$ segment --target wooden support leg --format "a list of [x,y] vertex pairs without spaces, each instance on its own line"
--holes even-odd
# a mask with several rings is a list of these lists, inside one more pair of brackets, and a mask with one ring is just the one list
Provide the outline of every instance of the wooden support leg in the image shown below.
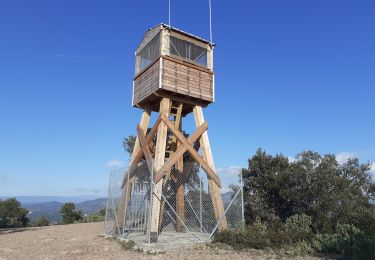
[[[163,180],[162,179],[155,184],[153,190],[152,198],[151,221],[151,229],[150,227],[151,232],[150,237],[151,242],[157,242],[158,236],[160,216],[161,204],[161,197]],[[155,170],[157,171],[163,166],[165,158],[165,154],[167,137],[167,127],[165,123],[161,123],[158,128],[156,145],[155,150],[155,157],[154,162]],[[163,98],[160,103],[160,114],[164,114],[168,117],[170,110],[170,100],[167,98]]]
[[[162,225],[163,225],[165,209],[165,202],[166,201],[162,200],[160,208],[160,212],[161,212],[159,219],[159,233],[160,233],[163,227]],[[167,173],[163,180],[163,184],[162,191],[164,195],[168,192],[167,191],[168,186],[167,186],[169,178],[170,178],[171,170]]]
[[[211,198],[215,213],[215,217],[218,222],[224,213],[224,206],[222,200],[220,188],[213,180],[213,179],[209,177],[208,180],[209,187]],[[200,145],[202,150],[203,158],[208,164],[211,169],[215,170],[215,167],[211,149],[209,142],[207,131],[202,134],[200,141]],[[204,123],[204,118],[202,108],[199,106],[195,106],[193,110],[194,114],[195,122],[197,127]],[[225,217],[219,226],[219,230],[223,230],[227,229],[227,222]]]
[[[131,186],[135,179],[135,176],[129,179],[129,180],[123,188],[119,206],[119,225],[122,226],[125,224],[126,208],[130,201],[131,192]],[[140,125],[145,135],[146,133],[149,125],[151,113],[151,109],[147,108],[143,111],[141,118]],[[138,137],[137,135],[130,163],[129,165],[132,166],[134,161],[135,157],[141,149],[141,148]],[[127,178],[127,176],[124,177]]]
[[[176,186],[176,213],[180,217],[176,219],[177,222],[176,227],[176,231],[178,232],[182,232],[183,228],[183,222],[185,222],[185,203],[184,199],[185,189],[185,177],[183,174],[184,165],[183,164],[183,156],[181,156],[177,162],[176,167],[178,176],[177,179]],[[179,141],[177,141],[177,150],[183,144]],[[179,126],[179,130],[182,131],[182,122],[180,119]]]

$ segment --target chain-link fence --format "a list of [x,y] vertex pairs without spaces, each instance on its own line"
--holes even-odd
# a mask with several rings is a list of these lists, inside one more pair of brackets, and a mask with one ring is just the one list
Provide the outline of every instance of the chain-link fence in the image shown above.
[[[198,241],[209,241],[218,229],[238,229],[243,227],[244,220],[243,193],[241,175],[241,170],[236,168],[218,169],[217,174],[221,181],[221,192],[215,192],[214,181],[208,178],[206,174],[197,163],[185,163],[180,171],[174,166],[159,183],[154,183],[154,178],[149,178],[156,175],[148,170],[146,163],[141,164],[135,168],[111,171],[105,222],[105,233],[109,235],[133,239],[147,243],[154,241],[153,235],[156,231],[159,236],[167,235],[180,236],[186,239],[192,239]],[[160,221],[155,222],[155,218]]]

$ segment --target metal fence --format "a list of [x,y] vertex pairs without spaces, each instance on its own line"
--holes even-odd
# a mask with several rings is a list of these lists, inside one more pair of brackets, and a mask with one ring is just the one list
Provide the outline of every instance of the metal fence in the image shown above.
[[[158,232],[161,236],[165,234],[173,234],[188,239],[193,239],[199,241],[209,241],[222,224],[226,223],[227,229],[242,229],[244,222],[243,195],[241,169],[234,168],[222,169],[217,169],[217,173],[221,180],[222,187],[221,192],[221,197],[224,207],[224,213],[220,216],[215,216],[212,198],[213,192],[206,174],[201,168],[199,164],[193,163],[185,163],[183,173],[173,167],[169,174],[170,178],[164,178],[160,203],[160,212]],[[132,169],[123,169],[112,171],[110,175],[105,223],[105,234],[113,236],[140,240],[145,243],[151,243],[151,220],[153,200],[157,199],[155,195],[155,184],[146,164],[144,163]]]

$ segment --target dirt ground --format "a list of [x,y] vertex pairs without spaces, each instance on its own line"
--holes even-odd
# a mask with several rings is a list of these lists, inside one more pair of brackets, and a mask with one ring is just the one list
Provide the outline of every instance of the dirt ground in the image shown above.
[[[118,241],[111,239],[106,239],[99,235],[103,232],[104,223],[85,223],[79,224],[20,229],[9,231],[0,230],[0,260],[7,259],[184,259],[188,260],[213,259],[290,259],[290,256],[282,256],[258,250],[253,250],[245,252],[240,252],[227,249],[206,246],[201,244],[193,247],[173,252],[169,252],[161,254],[152,255],[142,252],[138,252],[123,249]],[[302,257],[299,259],[316,259],[311,257]]]

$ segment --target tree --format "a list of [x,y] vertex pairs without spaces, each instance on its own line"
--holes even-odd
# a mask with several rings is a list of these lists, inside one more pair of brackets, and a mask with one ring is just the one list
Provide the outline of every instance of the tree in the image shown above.
[[62,216],[62,223],[65,224],[70,224],[83,219],[82,212],[80,211],[75,210],[75,204],[73,203],[65,203],[62,207],[61,205],[60,213]]
[[124,138],[123,141],[123,147],[125,151],[126,152],[131,156],[135,145],[136,137],[132,135],[128,135],[130,136]]
[[15,227],[21,227],[26,226],[29,220],[27,216],[28,212],[28,210],[22,207],[21,206],[20,202],[17,201],[16,198],[10,198],[2,202],[0,199],[0,227],[2,228]]
[[39,227],[43,226],[47,226],[51,223],[49,221],[46,217],[42,216],[44,217],[41,217],[33,221],[31,225],[34,226]]
[[243,170],[245,199],[245,215],[247,222],[252,223],[257,218],[267,221],[278,218],[284,221],[289,217],[296,214],[306,214],[312,218],[312,227],[315,232],[333,232],[338,224],[351,224],[367,232],[375,233],[375,206],[371,203],[375,198],[375,186],[369,174],[370,164],[360,164],[357,158],[349,159],[345,164],[339,164],[334,155],[321,155],[315,152],[307,151],[300,153],[292,163],[286,157],[279,154],[275,156],[269,155],[260,148],[250,160],[248,169]]
[[99,212],[97,213],[99,216],[103,216],[104,217],[106,213],[106,208],[102,208],[104,209],[99,210]]

